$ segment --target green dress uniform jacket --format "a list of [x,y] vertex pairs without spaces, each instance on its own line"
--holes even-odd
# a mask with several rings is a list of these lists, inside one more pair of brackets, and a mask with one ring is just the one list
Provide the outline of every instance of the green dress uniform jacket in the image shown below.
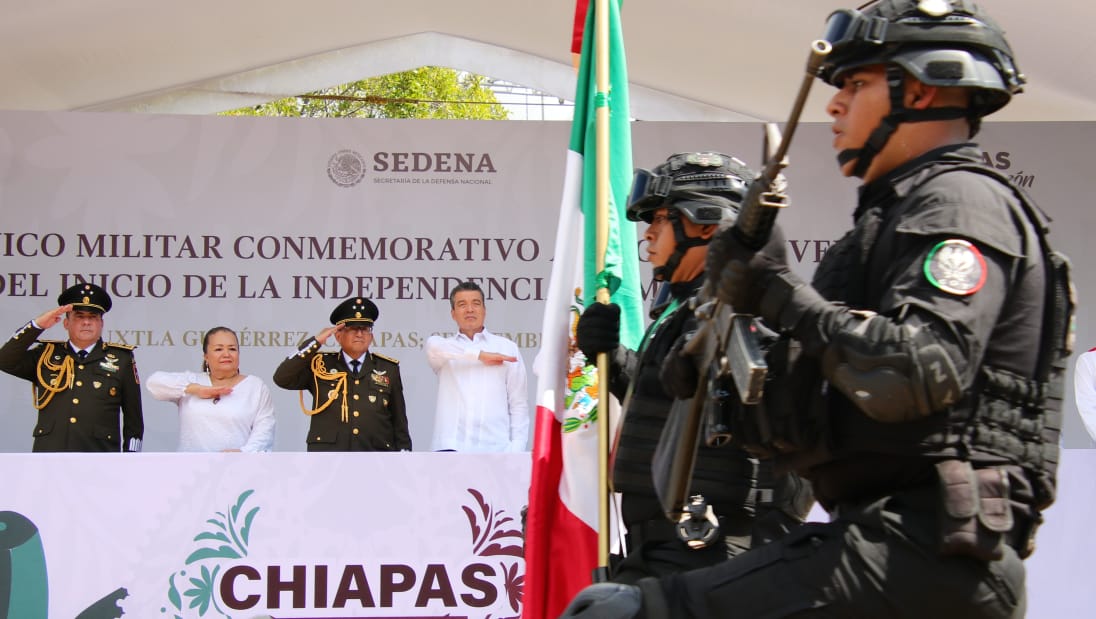
[[364,363],[357,376],[353,375],[341,352],[320,352],[320,344],[310,337],[298,352],[283,361],[275,371],[273,381],[280,387],[292,390],[305,390],[312,394],[312,411],[304,410],[312,418],[306,442],[308,451],[409,451],[412,447],[408,426],[402,382],[397,360],[374,353],[367,353]]
[[0,348],[0,370],[31,382],[39,419],[33,432],[33,452],[99,452],[140,451],[144,428],[139,379],[132,346],[99,341],[82,361],[68,342],[37,340],[43,330],[28,322]]

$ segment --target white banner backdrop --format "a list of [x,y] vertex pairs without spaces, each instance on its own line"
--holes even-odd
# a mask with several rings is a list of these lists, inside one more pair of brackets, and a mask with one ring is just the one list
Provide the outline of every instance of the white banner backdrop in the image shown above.
[[[519,513],[527,501],[530,459],[520,454],[273,454],[0,454],[0,568],[10,558],[13,571],[0,570],[1,604],[13,583],[24,600],[23,614],[9,614],[10,619],[103,619],[119,616],[108,611],[120,607],[128,618],[247,619],[267,614],[284,619],[469,617],[479,619],[517,618],[524,579]],[[1076,585],[1076,575],[1087,573],[1093,553],[1090,516],[1096,509],[1096,487],[1089,478],[1096,467],[1096,450],[1064,450],[1058,501],[1047,513],[1034,556],[1028,560],[1029,619],[1089,616],[1096,603],[1096,588]],[[11,542],[17,519],[37,531],[35,540]],[[48,615],[29,612],[48,606]]]
[[[123,454],[72,455],[68,454],[0,455],[3,470],[24,472],[1,483],[0,522],[11,528],[11,510],[37,528],[40,552],[30,543],[16,543],[11,565],[25,601],[22,612],[29,613],[41,599],[26,595],[48,578],[48,618],[116,618],[103,610],[117,605],[131,618],[250,618],[266,613],[291,618],[491,616],[497,618],[518,616],[524,571],[521,509],[527,502],[530,459],[520,454],[295,454],[144,454],[139,468]],[[46,619],[47,615],[12,612],[10,619]],[[9,583],[0,581],[0,592],[7,592]],[[0,547],[5,563],[10,548]]]
[[[200,334],[218,324],[236,329],[242,339],[241,369],[269,381],[275,367],[302,339],[323,329],[332,308],[349,295],[370,296],[380,307],[374,351],[400,359],[415,450],[429,450],[437,383],[420,350],[426,336],[454,331],[447,300],[448,290],[461,279],[474,278],[488,291],[488,328],[516,339],[530,368],[536,351],[556,225],[569,122],[328,120],[142,115],[0,112],[0,328],[14,330],[53,305],[61,288],[86,279],[104,286],[114,296],[115,308],[106,316],[105,339],[134,345],[142,373],[200,367]],[[1087,208],[1090,182],[1077,166],[1096,134],[1092,123],[989,124],[981,137],[988,162],[1020,180],[1054,218],[1053,239],[1080,266],[1092,261],[1087,232],[1096,228],[1096,211]],[[792,150],[789,176],[792,205],[781,217],[795,268],[807,277],[829,245],[850,226],[856,184],[836,174],[828,124],[802,126]],[[678,150],[719,150],[758,166],[761,130],[754,123],[634,123],[635,165],[650,168]],[[35,418],[26,381],[1,376],[0,399],[8,404],[0,420],[0,451],[29,452]],[[300,411],[297,394],[272,387],[278,421],[275,450],[303,451],[308,420]],[[145,397],[146,451],[174,451],[178,434],[175,406]],[[1064,444],[1091,447],[1069,396]],[[1077,336],[1082,350],[1096,342],[1082,308]],[[1079,269],[1076,279],[1082,294],[1096,285],[1088,269]],[[42,337],[64,339],[59,326]]]

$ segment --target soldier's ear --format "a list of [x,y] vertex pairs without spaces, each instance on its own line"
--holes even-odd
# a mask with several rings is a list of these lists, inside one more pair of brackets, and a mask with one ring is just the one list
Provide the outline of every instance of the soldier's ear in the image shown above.
[[912,109],[925,109],[933,105],[936,100],[939,91],[938,87],[925,84],[917,80],[912,79],[908,81],[909,86],[906,93],[906,106]]

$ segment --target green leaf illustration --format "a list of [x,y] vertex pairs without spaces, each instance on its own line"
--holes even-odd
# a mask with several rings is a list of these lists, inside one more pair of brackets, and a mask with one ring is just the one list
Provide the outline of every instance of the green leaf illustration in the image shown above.
[[209,609],[210,603],[213,602],[214,588],[214,582],[217,574],[220,568],[217,565],[212,572],[206,566],[202,566],[201,571],[201,578],[190,578],[189,581],[194,587],[183,592],[188,598],[192,598],[188,608],[198,608],[199,616],[204,616]]
[[252,488],[240,494],[235,505],[231,508],[231,512],[232,520],[235,521],[238,517],[239,510],[241,509],[244,502],[254,491]]
[[228,536],[223,533],[218,532],[214,533],[208,532],[203,532],[196,536],[195,536],[193,541],[212,540],[228,543],[229,541]]
[[182,610],[182,605],[181,597],[175,585],[174,580],[176,574],[173,573],[169,579],[169,583],[168,598],[172,605],[178,610]]
[[242,558],[240,554],[233,548],[229,546],[223,545],[216,549],[208,548],[201,548],[191,553],[184,562],[188,565],[197,561],[214,558],[235,559]]
[[[246,500],[255,492],[252,488],[241,493],[233,504],[229,505],[227,510],[214,512],[216,517],[205,520],[206,524],[212,526],[194,536],[193,541],[208,543],[192,551],[185,560],[186,565],[207,561],[217,561],[211,565],[201,565],[201,578],[188,578],[191,587],[180,594],[174,580],[175,576],[185,577],[186,571],[181,571],[169,577],[168,599],[175,608],[182,611],[184,604],[190,609],[197,609],[199,615],[204,617],[207,612],[228,619],[228,615],[219,607],[215,593],[214,584],[221,567],[220,561],[239,559],[247,556],[251,529],[260,508],[255,507],[245,511]],[[184,619],[177,614],[174,619]]]
[[253,519],[260,509],[256,507],[247,513],[244,519],[244,524],[240,531],[240,535],[244,544],[247,544],[249,540],[250,530]]

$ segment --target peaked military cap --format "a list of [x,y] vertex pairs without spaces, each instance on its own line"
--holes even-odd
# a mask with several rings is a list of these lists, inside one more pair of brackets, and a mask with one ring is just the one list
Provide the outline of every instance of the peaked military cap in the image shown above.
[[108,312],[112,306],[111,296],[102,288],[92,283],[81,283],[73,286],[63,291],[58,298],[58,306],[72,304],[74,310],[89,311],[101,314]]
[[360,297],[356,297],[345,300],[336,307],[330,316],[331,323],[337,325],[344,323],[359,323],[372,324],[379,315],[379,311],[376,305],[370,300]]

